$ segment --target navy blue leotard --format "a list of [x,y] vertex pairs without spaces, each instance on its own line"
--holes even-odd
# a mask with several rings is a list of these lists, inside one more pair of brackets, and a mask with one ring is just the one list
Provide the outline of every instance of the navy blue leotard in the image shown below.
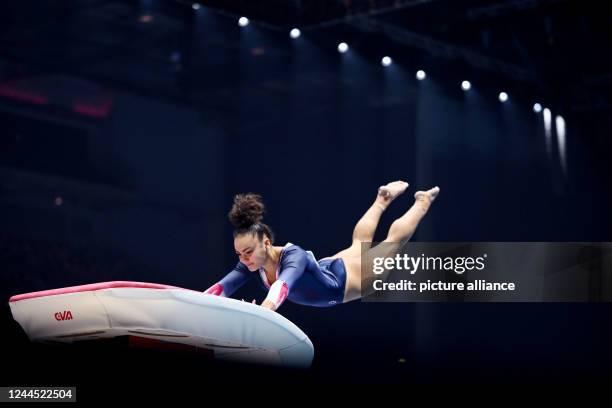
[[[307,251],[296,245],[287,243],[281,251],[279,264],[276,274],[276,279],[271,285],[262,267],[259,271],[260,280],[268,295],[266,299],[271,301],[278,308],[286,298],[297,304],[319,307],[327,307],[343,302],[346,282],[346,270],[343,260],[339,258],[334,259],[326,258],[317,261],[311,251]],[[209,288],[205,293],[215,295],[230,296],[241,286],[258,273],[252,272],[239,261],[236,266],[223,278],[217,283]]]

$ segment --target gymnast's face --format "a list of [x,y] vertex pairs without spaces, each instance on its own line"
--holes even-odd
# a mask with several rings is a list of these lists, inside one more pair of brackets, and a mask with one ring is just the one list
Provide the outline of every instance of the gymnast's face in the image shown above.
[[270,246],[270,241],[266,236],[260,241],[256,234],[247,233],[235,237],[234,241],[234,245],[236,253],[239,257],[239,260],[252,272],[259,270],[259,268],[263,266],[267,257],[267,251]]

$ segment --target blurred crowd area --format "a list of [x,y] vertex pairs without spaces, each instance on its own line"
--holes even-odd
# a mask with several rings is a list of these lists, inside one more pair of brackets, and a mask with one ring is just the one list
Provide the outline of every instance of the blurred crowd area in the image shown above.
[[155,281],[156,272],[142,265],[119,251],[103,247],[88,246],[84,247],[62,243],[20,237],[0,232],[0,292],[6,301],[12,295],[29,292],[113,280]]

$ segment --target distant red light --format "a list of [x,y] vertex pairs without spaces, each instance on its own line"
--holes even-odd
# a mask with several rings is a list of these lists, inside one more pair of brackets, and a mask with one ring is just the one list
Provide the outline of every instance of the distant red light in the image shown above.
[[144,14],[139,17],[139,22],[144,23],[148,23],[152,22],[154,18],[152,15],[148,14]]

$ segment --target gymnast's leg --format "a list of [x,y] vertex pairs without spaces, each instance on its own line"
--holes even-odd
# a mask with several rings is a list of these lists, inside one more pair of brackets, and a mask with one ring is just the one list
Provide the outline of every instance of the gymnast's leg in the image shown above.
[[[379,257],[394,257],[413,235],[416,229],[440,191],[439,186],[432,189],[415,193],[415,202],[405,214],[393,222],[386,238],[381,244],[369,249],[363,253],[346,259],[343,257],[347,271],[347,279],[344,302],[350,301],[361,297],[361,287],[362,281],[366,284],[368,288],[371,288],[371,282],[376,279],[385,279],[387,274],[375,275],[370,267],[363,268],[363,277],[362,274],[362,262],[371,267],[374,258]],[[365,296],[371,293],[364,293]]]
[[379,187],[378,193],[374,202],[357,223],[354,228],[352,236],[352,243],[350,247],[336,254],[332,258],[341,258],[355,256],[360,256],[362,243],[371,244],[382,213],[385,211],[392,201],[404,192],[408,186],[408,183],[401,181],[395,181],[383,186]]

